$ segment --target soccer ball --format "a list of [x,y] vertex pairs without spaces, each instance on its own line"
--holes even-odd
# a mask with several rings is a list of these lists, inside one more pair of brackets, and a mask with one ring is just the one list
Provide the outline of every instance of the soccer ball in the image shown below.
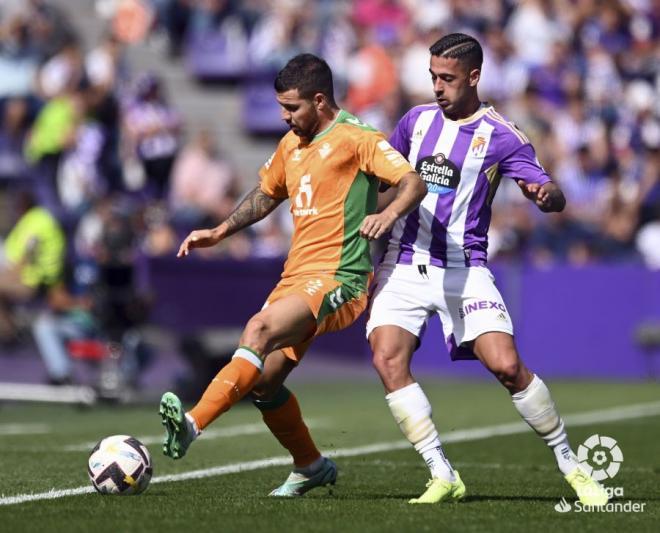
[[152,464],[150,455],[146,447],[134,437],[123,435],[114,435],[102,439],[93,449],[88,460],[88,473],[92,484],[97,491],[102,494],[134,495],[139,494],[147,488],[152,476]]

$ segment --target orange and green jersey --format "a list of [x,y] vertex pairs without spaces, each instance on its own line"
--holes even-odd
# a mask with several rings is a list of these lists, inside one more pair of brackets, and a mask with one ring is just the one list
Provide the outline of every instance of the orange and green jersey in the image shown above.
[[260,170],[261,190],[273,198],[290,198],[294,227],[290,250],[282,278],[319,273],[334,275],[364,275],[372,270],[368,241],[359,235],[359,229],[365,217],[375,211],[379,179],[389,185],[396,185],[406,173],[414,171],[412,167],[389,143],[381,133],[368,126],[342,109],[332,124],[307,144],[291,131],[283,137],[273,155]]

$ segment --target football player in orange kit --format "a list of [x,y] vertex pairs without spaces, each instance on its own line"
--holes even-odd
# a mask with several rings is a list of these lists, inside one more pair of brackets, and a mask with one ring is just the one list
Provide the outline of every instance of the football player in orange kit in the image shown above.
[[[290,199],[294,228],[291,245],[281,280],[269,296],[263,309],[248,321],[232,359],[214,378],[196,405],[186,413],[176,395],[167,391],[161,399],[160,412],[167,433],[163,448],[164,454],[176,459],[181,458],[197,435],[214,420],[250,392],[268,427],[293,457],[295,468],[285,483],[270,493],[274,496],[300,496],[312,488],[333,483],[337,475],[336,464],[319,453],[302,418],[296,397],[283,386],[284,380],[301,360],[312,339],[322,333],[341,330],[353,323],[366,307],[368,286],[372,273],[368,241],[376,239],[390,230],[397,219],[414,209],[426,194],[426,186],[410,165],[388,142],[385,137],[336,105],[333,94],[332,72],[325,61],[311,54],[302,54],[293,58],[278,74],[274,83],[283,118],[291,129],[281,140],[274,154],[260,170],[261,180],[227,219],[215,228],[193,231],[181,244],[177,257],[186,257],[193,248],[208,247],[265,217],[286,199]],[[399,189],[395,200],[380,213],[375,214],[379,181]]]

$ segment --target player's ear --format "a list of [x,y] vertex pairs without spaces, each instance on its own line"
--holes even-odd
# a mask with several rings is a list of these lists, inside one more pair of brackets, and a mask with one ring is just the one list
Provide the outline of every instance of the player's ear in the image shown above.
[[320,93],[316,93],[313,98],[313,104],[315,108],[319,111],[320,111],[324,110],[327,106],[327,100],[324,94]]
[[469,85],[472,87],[476,87],[480,79],[480,73],[481,75],[480,69],[475,68],[470,71],[469,76]]

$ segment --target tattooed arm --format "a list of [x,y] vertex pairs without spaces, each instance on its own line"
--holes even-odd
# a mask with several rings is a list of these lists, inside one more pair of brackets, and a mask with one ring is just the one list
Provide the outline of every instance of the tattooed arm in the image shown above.
[[227,219],[215,228],[211,229],[196,230],[190,233],[180,246],[177,257],[183,257],[188,255],[191,249],[214,246],[225,238],[262,219],[270,213],[284,200],[267,196],[258,185],[245,197]]

